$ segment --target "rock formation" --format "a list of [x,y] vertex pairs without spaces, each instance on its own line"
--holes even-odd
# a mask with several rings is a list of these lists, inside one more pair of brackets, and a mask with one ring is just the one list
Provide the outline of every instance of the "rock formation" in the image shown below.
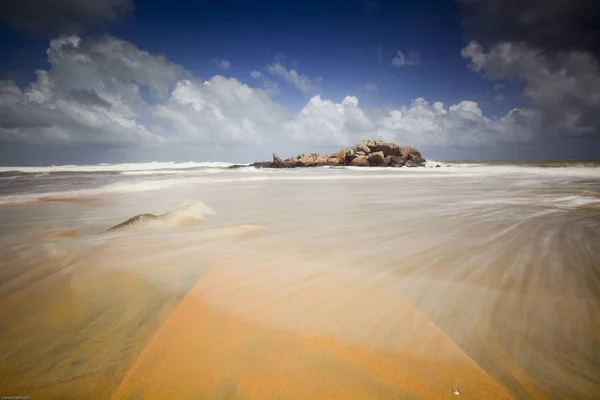
[[108,229],[107,231],[115,231],[145,223],[148,221],[155,220],[159,217],[153,214],[141,214],[131,218],[124,222],[114,226]]
[[[413,167],[424,166],[425,162],[420,153],[415,147],[405,147],[392,143],[386,142],[379,140],[364,140],[359,144],[339,151],[330,155],[323,155],[316,153],[308,155],[303,154],[283,160],[276,154],[273,154],[273,160],[269,162],[257,162],[249,165],[258,168],[290,168],[307,167],[330,166],[357,166],[366,167],[370,166],[383,167]],[[234,165],[230,168],[238,167]]]

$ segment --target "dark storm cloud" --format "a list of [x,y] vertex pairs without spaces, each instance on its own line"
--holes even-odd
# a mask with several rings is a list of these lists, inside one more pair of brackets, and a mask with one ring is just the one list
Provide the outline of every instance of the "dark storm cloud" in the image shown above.
[[462,56],[470,60],[470,67],[491,81],[509,81],[523,86],[522,98],[540,117],[540,131],[544,132],[544,136],[579,136],[600,134],[600,117],[597,111],[600,107],[600,0],[457,0],[463,5],[465,34],[472,40],[462,51]]
[[509,42],[523,42],[530,46],[550,52],[575,50],[590,52],[596,57],[600,57],[600,0],[458,0],[462,7],[464,18],[465,33],[469,39],[477,41],[485,46],[489,46],[496,42],[504,41]]
[[0,4],[0,20],[12,28],[41,36],[69,33],[79,33],[87,29],[97,28],[107,23],[117,21],[123,16],[131,12],[134,8],[133,0],[2,0]]

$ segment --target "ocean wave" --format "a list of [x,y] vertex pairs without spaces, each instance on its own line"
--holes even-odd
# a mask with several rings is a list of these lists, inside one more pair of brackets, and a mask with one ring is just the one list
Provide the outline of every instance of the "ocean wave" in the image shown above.
[[222,162],[152,162],[148,163],[128,163],[114,164],[80,165],[25,166],[8,166],[0,167],[0,174],[14,175],[23,174],[48,173],[94,173],[99,172],[103,173],[112,172],[125,172],[130,173],[134,171],[148,171],[183,170],[202,168],[226,168],[234,164]]
[[202,179],[165,179],[161,180],[148,180],[136,182],[118,182],[96,187],[71,190],[37,193],[28,193],[0,196],[0,204],[24,203],[34,201],[51,199],[56,201],[73,200],[99,195],[157,191],[188,183],[192,181],[197,183],[202,181]]
[[[513,186],[537,186],[553,181],[568,181],[589,182],[592,186],[600,181],[600,168],[575,167],[547,168],[534,166],[512,165],[456,164],[432,161],[425,168],[375,168],[353,167],[282,169],[260,169],[252,168],[226,169],[227,163],[159,163],[104,165],[93,166],[107,171],[118,166],[123,170],[116,174],[133,175],[127,177],[117,178],[117,182],[106,183],[100,186],[92,180],[85,180],[90,186],[71,190],[57,191],[59,183],[62,187],[69,185],[69,177],[60,179],[55,187],[52,175],[45,184],[49,191],[40,194],[40,185],[33,180],[30,193],[10,194],[10,176],[4,175],[3,190],[6,195],[0,197],[0,204],[35,201],[43,197],[50,198],[74,198],[101,195],[108,193],[125,193],[164,190],[176,185],[193,185],[201,182],[212,183],[274,181],[301,181],[385,179],[409,180],[417,178],[421,181],[441,179],[455,180],[459,183],[466,180],[509,179]],[[43,174],[38,167],[27,167],[38,170],[20,172],[24,174]],[[59,174],[70,168],[81,168],[85,167],[40,167],[43,168],[63,168]],[[23,191],[23,185],[14,185],[19,191]],[[180,171],[192,171],[178,176]],[[180,169],[185,165],[189,169]],[[144,170],[138,168],[152,168]]]

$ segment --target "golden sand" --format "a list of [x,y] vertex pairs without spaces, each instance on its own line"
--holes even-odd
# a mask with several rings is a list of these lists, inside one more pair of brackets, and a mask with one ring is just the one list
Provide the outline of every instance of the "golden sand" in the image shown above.
[[[249,398],[272,399],[352,399],[375,398],[387,399],[410,398],[452,398],[456,389],[465,398],[511,398],[504,388],[492,379],[430,323],[405,303],[398,303],[399,310],[420,333],[431,339],[428,355],[412,354],[409,349],[401,352],[384,352],[343,344],[331,338],[291,332],[253,321],[257,316],[238,317],[212,307],[203,300],[203,288],[215,284],[223,275],[214,267],[202,277],[164,323],[135,362],[113,394],[112,399],[153,398]],[[449,363],[439,357],[440,351],[454,360]],[[247,301],[251,301],[257,293],[248,293]]]
[[[286,248],[268,228],[269,224],[251,224],[213,229],[167,226],[83,238],[74,230],[55,229],[41,239],[40,246],[30,249],[5,251],[0,258],[0,395],[27,395],[34,399],[444,399],[456,398],[479,399],[571,398],[592,398],[598,387],[590,377],[597,372],[579,356],[561,361],[569,346],[551,348],[554,337],[593,340],[596,317],[582,314],[582,310],[595,310],[588,295],[566,297],[549,291],[543,295],[513,284],[504,287],[494,269],[485,276],[457,276],[425,266],[399,271],[345,265],[349,257],[328,253],[299,252],[297,248]],[[529,312],[553,309],[560,315],[581,315],[586,322],[575,331],[550,332],[545,336],[537,330],[507,337],[503,324],[521,326],[534,318],[526,313],[511,313],[526,306]],[[447,316],[428,313],[408,299],[397,283],[406,284],[413,279],[429,290],[462,282],[469,292],[438,290],[435,310],[448,311]],[[476,314],[475,328],[463,330],[453,320],[469,321],[460,314],[475,300],[494,307],[495,315],[487,320]],[[372,265],[384,265],[385,255],[370,258]],[[532,277],[523,277],[521,284],[536,282]],[[436,258],[441,264],[452,264],[441,255]],[[515,357],[515,348],[523,351],[523,358]],[[547,386],[548,379],[556,380],[556,387]],[[495,321],[510,314],[515,319]],[[573,277],[562,275],[565,285]],[[570,320],[567,329],[576,329]]]

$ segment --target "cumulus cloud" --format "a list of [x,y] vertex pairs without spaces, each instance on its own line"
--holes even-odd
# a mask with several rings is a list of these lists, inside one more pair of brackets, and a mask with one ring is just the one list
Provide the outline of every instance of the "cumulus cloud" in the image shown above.
[[322,81],[322,78],[316,78],[314,83],[311,78],[306,75],[300,74],[294,69],[289,70],[280,62],[275,62],[275,63],[267,65],[266,69],[270,74],[283,80],[295,86],[295,87],[303,92],[311,92],[315,90],[318,83]]
[[598,64],[590,53],[578,51],[562,51],[555,53],[548,53],[524,44],[500,43],[485,49],[476,42],[471,42],[461,52],[462,56],[470,60],[470,67],[476,72],[482,73],[484,77],[490,80],[511,80],[524,84],[523,95],[540,114],[543,118],[545,129],[558,134],[575,135],[600,133],[600,116],[597,110],[600,109],[600,69]]
[[[25,142],[30,144],[57,143],[71,144],[96,143],[111,145],[158,145],[184,143],[195,144],[233,144],[258,142],[261,135],[277,134],[280,121],[288,119],[286,110],[272,102],[264,91],[253,89],[236,80],[217,76],[203,83],[192,77],[181,67],[171,63],[162,56],[149,54],[136,48],[133,44],[110,37],[85,41],[74,35],[52,40],[48,51],[49,71],[38,71],[38,78],[23,90],[10,81],[0,81],[0,138],[5,141]],[[146,91],[155,95],[147,97],[142,94]]]
[[156,107],[153,113],[160,127],[157,131],[161,136],[171,138],[171,142],[190,144],[242,145],[260,143],[263,138],[277,135],[281,122],[289,118],[288,111],[273,102],[265,92],[251,88],[232,78],[216,76],[203,83],[184,80],[178,82],[167,102]]
[[38,35],[51,35],[75,33],[79,33],[87,29],[92,29],[100,27],[104,24],[117,21],[125,15],[134,10],[133,0],[87,0],[83,1],[61,0],[3,0],[0,4],[0,20],[12,28],[21,30]]
[[398,68],[406,65],[411,66],[418,65],[420,61],[420,57],[418,53],[410,52],[407,59],[405,55],[401,50],[398,50],[396,54],[393,58],[391,63],[394,67]]
[[160,138],[150,132],[137,116],[144,112],[145,101],[142,91],[146,90],[155,100],[167,98],[171,87],[185,74],[184,69],[167,61],[164,57],[141,51],[130,43],[110,37],[85,42],[76,36],[65,36],[51,41],[48,51],[48,61],[52,67],[49,71],[37,70],[37,79],[22,90],[10,81],[2,81],[0,95],[0,137],[5,140],[16,140],[31,143],[63,142],[74,143],[118,143],[161,142]]
[[443,146],[476,147],[486,145],[504,143],[526,142],[532,139],[536,131],[536,122],[537,116],[531,110],[517,109],[512,110],[505,116],[501,118],[489,118],[485,116],[476,102],[468,101],[462,101],[446,109],[441,102],[430,103],[422,98],[417,98],[410,106],[390,111],[387,116],[380,121],[378,129],[379,136],[384,139],[401,143],[410,143],[417,146]]
[[362,109],[358,107],[358,98],[351,96],[346,96],[341,103],[335,103],[330,100],[324,100],[318,95],[311,98],[308,103],[293,120],[285,124],[285,130],[291,135],[292,139],[332,145],[346,145],[375,133],[375,124],[367,117]]
[[[253,88],[235,79],[217,75],[204,81],[162,56],[148,53],[127,42],[109,36],[95,39],[82,39],[76,36],[63,36],[50,42],[47,54],[51,69],[38,71],[36,80],[21,88],[11,81],[0,81],[0,141],[33,144],[103,145],[119,147],[144,146],[254,146],[272,141],[282,143],[300,142],[339,147],[357,142],[367,137],[385,139],[418,146],[476,146],[487,144],[530,141],[539,131],[539,114],[527,109],[516,109],[499,118],[487,118],[476,102],[462,101],[447,108],[441,103],[417,99],[408,106],[384,110],[360,108],[358,97],[346,96],[339,102],[314,95],[299,112],[291,111],[274,101],[269,82],[259,70],[251,76],[263,81],[263,88]],[[484,69],[486,59],[478,56],[477,60]],[[477,48],[471,48],[476,54],[481,54]]]

